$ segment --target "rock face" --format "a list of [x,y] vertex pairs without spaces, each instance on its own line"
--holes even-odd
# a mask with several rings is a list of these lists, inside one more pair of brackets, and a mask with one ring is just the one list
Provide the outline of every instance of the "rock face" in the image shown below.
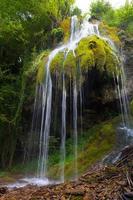
[[121,38],[123,46],[122,51],[123,49],[124,61],[124,67],[126,75],[127,83],[128,95],[129,93],[130,98],[133,98],[133,38],[125,37],[127,36],[122,35]]

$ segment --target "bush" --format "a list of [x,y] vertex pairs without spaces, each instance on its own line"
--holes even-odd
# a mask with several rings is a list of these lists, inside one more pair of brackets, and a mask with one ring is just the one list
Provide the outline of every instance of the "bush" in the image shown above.
[[93,2],[92,1],[90,8],[91,17],[92,16],[94,16],[98,19],[102,19],[104,15],[110,13],[108,12],[112,11],[112,8],[109,2],[107,0],[107,2],[104,0],[97,0]]
[[63,39],[64,33],[63,29],[61,28],[54,28],[51,32],[52,36],[53,36],[55,41],[58,43],[59,42]]
[[133,34],[133,22],[132,24],[133,18],[133,1],[130,2],[132,3],[126,2],[125,5],[119,8],[115,9],[113,9],[109,2],[105,0],[97,0],[93,2],[92,2],[90,10],[91,17],[94,17],[100,20],[101,20],[105,21],[108,25],[112,26],[116,26],[116,27],[124,29],[127,33],[132,34]]

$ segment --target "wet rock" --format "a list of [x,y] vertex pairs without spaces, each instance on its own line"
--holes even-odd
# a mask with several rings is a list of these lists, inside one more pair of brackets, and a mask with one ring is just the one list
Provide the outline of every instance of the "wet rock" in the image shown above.
[[118,33],[119,38],[120,37],[123,36],[127,37],[125,35],[125,31],[124,30],[120,30]]
[[0,196],[5,195],[3,194],[7,193],[8,189],[7,187],[0,187]]
[[131,99],[133,96],[133,65],[132,67],[133,59],[133,37],[130,37],[123,33],[122,36],[120,36],[121,41],[123,45],[122,52],[123,52],[124,60],[124,66],[127,82],[126,80],[128,94],[130,97]]
[[129,47],[133,47],[133,38],[126,38],[125,41],[125,45]]

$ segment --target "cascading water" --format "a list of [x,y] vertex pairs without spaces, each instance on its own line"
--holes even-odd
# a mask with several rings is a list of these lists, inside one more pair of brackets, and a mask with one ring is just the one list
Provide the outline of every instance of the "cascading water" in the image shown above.
[[[126,83],[126,75],[124,69],[124,55],[122,55],[120,56],[121,60],[120,62],[121,66],[121,72],[118,76],[118,74],[114,74],[114,79],[116,91],[116,95],[117,94],[119,99],[121,112],[122,124],[120,128],[120,129],[125,131],[126,137],[131,136],[133,136],[133,130],[131,128],[132,126],[130,109],[128,96],[127,92]],[[112,46],[114,49],[114,45],[112,41]]]
[[[38,171],[38,176],[39,178],[43,178],[47,177],[47,166],[48,162],[49,146],[50,130],[51,124],[51,120],[52,98],[52,81],[50,73],[50,65],[54,57],[60,52],[64,52],[64,58],[65,56],[65,51],[66,53],[66,57],[69,52],[69,51],[73,51],[74,56],[75,55],[74,51],[78,43],[81,39],[90,35],[96,34],[99,35],[98,26],[99,25],[94,24],[94,25],[85,20],[84,21],[82,25],[80,25],[76,16],[73,16],[71,22],[71,35],[68,44],[62,45],[61,47],[57,48],[50,53],[46,67],[46,76],[44,82],[45,83],[41,86],[42,90],[42,101],[41,128],[40,133],[39,150]],[[66,135],[67,130],[66,129],[66,100],[67,92],[65,86],[65,75],[63,72],[63,80],[62,101],[62,114],[61,141],[61,181],[64,181],[64,167],[66,151],[65,145]],[[78,93],[76,77],[75,76],[75,80],[73,82],[73,132],[74,154],[74,177],[77,178],[78,171],[77,166],[77,145],[78,141],[77,122],[77,117],[78,113],[77,108],[77,103]],[[80,101],[82,105],[82,90],[80,87]]]
[[121,84],[121,87],[118,83],[118,91],[120,103],[121,108],[122,120],[123,124],[122,125],[121,130],[124,130],[126,134],[127,137],[133,136],[133,130],[130,128],[132,127],[131,118],[130,110],[129,101],[127,93],[126,84],[126,76],[124,71],[123,62],[122,63],[122,68],[121,66],[122,71],[120,77],[117,76],[117,82]]
[[77,153],[78,139],[77,121],[77,114],[78,116],[77,111],[77,95],[78,97],[77,90],[77,86],[76,77],[73,81],[73,122],[74,138],[74,170],[75,168],[74,173],[74,177],[76,180],[78,175],[77,160],[77,155],[78,157]]
[[[39,95],[35,97],[35,107],[34,111],[38,113],[37,108],[40,110],[41,107],[41,117],[39,147],[38,171],[38,178],[42,178],[44,179],[48,176],[48,172],[49,146],[51,133],[52,113],[54,113],[54,107],[52,107],[53,101],[53,85],[51,76],[50,67],[52,61],[59,52],[64,53],[64,62],[66,57],[71,50],[75,57],[75,49],[77,45],[81,39],[86,37],[89,35],[96,35],[100,36],[99,30],[98,28],[98,24],[91,24],[86,20],[80,25],[76,16],[73,16],[71,20],[71,33],[69,42],[57,48],[51,52],[48,58],[48,61],[45,67],[45,71],[46,71],[44,83],[43,83],[38,87],[42,94],[39,93]],[[72,89],[68,90],[66,86],[65,71],[62,72],[62,82],[63,84],[61,94],[61,117],[60,138],[60,168],[61,166],[60,175],[60,179],[63,183],[65,179],[65,170],[66,148],[66,142],[67,128],[66,124],[67,106],[67,96],[68,94],[73,101],[72,106],[72,116],[73,122],[72,124],[73,132],[74,168],[74,179],[77,179],[78,175],[78,166],[77,162],[78,154],[78,127],[77,129],[78,123],[78,111],[81,116],[81,127],[82,125],[82,90],[81,83],[82,72],[79,66],[77,69],[80,79],[79,77],[78,81],[76,76],[70,81]],[[120,101],[122,116],[123,123],[123,127],[129,127],[128,121],[129,123],[128,115],[129,117],[128,108],[128,101],[125,86],[123,72],[121,77],[114,75],[117,91]],[[37,124],[36,123],[36,115],[34,112],[33,117],[33,123]],[[80,110],[78,110],[78,97],[80,102]],[[71,90],[73,91],[71,96],[70,94]],[[82,133],[82,126],[81,131]]]
[[64,182],[64,168],[65,164],[66,150],[65,146],[66,138],[66,95],[65,80],[65,76],[63,71],[63,84],[62,99],[62,120],[61,135],[61,182]]

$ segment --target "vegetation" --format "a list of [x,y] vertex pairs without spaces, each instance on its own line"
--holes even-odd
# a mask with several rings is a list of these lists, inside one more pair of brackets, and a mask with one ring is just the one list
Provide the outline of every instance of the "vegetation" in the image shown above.
[[89,68],[95,67],[100,71],[106,71],[109,73],[116,72],[119,65],[119,63],[115,54],[111,48],[107,41],[103,40],[100,38],[96,36],[91,36],[81,40],[76,50],[77,56],[78,57],[80,57],[81,67],[83,70],[83,72],[86,67],[88,71]]
[[[89,36],[86,38],[84,38],[80,41],[75,50],[76,58],[71,50],[64,61],[64,54],[63,52],[59,52],[54,58],[51,63],[50,69],[53,74],[61,74],[62,70],[64,70],[66,75],[69,77],[74,77],[77,71],[77,63],[80,63],[80,66],[83,73],[88,72],[88,70],[93,70],[91,69],[96,68],[101,72],[105,71],[112,76],[112,72],[116,73],[120,70],[119,65],[119,59],[114,51],[110,46],[108,42],[102,39],[97,36]],[[44,67],[45,63],[42,55],[42,60],[41,58],[39,63],[38,61],[38,79],[40,76],[40,80],[41,82],[42,78],[40,74],[44,77]],[[45,55],[45,52],[40,55],[40,58],[42,54]],[[47,60],[46,56],[45,59]]]
[[[116,130],[117,126],[120,121],[120,120],[119,116],[99,124],[95,125],[80,136],[78,140],[78,171],[79,175],[85,172],[88,168],[89,167],[97,162],[98,162],[105,156],[115,147],[116,139]],[[13,179],[13,174],[25,174],[27,173],[31,175],[32,173],[36,173],[37,165],[37,160],[33,160],[33,161],[26,164],[18,164],[14,166],[10,169],[10,172],[4,171],[0,173],[0,178],[5,178],[11,180]],[[52,150],[49,162],[49,170],[48,175],[51,179],[53,177],[56,179],[60,178],[61,167],[60,154],[57,149],[52,146],[52,149],[54,149],[54,154]],[[65,170],[65,175],[66,179],[70,179],[74,173],[74,163],[73,146],[73,142],[72,138],[67,139],[66,147],[66,151]]]
[[[13,0],[1,0],[0,3],[1,12],[0,13],[0,44],[0,61],[1,59],[0,68],[0,167],[10,167],[12,163],[16,149],[16,145],[22,146],[20,145],[25,142],[24,136],[27,131],[30,131],[26,128],[28,123],[29,125],[31,120],[31,112],[28,106],[32,103],[34,98],[35,76],[36,70],[35,68],[36,64],[33,65],[33,60],[42,49],[52,48],[55,42],[58,42],[62,39],[63,31],[59,26],[63,20],[71,15],[70,8],[74,0],[63,0],[57,1],[49,0],[51,1],[41,0],[38,1],[34,0],[29,1],[27,0],[22,1],[20,0],[17,1]],[[29,115],[29,120],[28,118],[24,115]],[[29,82],[33,83],[30,85],[27,83]],[[38,76],[42,76],[39,73]]]
[[112,6],[111,5],[108,1],[102,0],[95,0],[97,1],[93,1],[91,4],[90,10],[91,14],[91,16],[95,17],[100,20],[105,16],[109,14],[112,10]]
[[[94,126],[84,133],[82,137],[79,138],[78,157],[78,170],[79,174],[81,174],[85,172],[88,168],[90,166],[95,163],[99,161],[112,150],[115,145],[116,137],[116,128],[119,122],[119,117],[112,119],[99,124]],[[74,158],[72,152],[73,147],[71,146],[73,145],[71,140],[67,140],[67,155],[65,163],[65,173],[66,179],[68,179],[72,177],[74,170]],[[59,154],[58,152],[54,154],[53,153],[50,159],[50,167],[49,176],[58,178],[60,171]]]
[[93,1],[91,5],[90,12],[91,16],[104,21],[107,24],[113,27],[116,27],[125,30],[127,34],[133,35],[133,1],[130,2],[130,4],[128,0],[127,0],[124,6],[120,7],[121,8],[114,9],[108,1],[104,0],[95,0],[97,1]]

